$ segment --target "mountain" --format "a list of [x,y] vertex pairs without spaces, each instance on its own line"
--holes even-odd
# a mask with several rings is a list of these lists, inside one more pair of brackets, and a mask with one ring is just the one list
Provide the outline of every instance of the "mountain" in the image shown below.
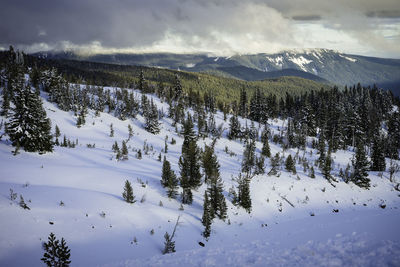
[[[259,88],[265,95],[274,94],[279,98],[284,97],[288,93],[295,95],[299,95],[310,90],[330,89],[331,87],[315,76],[315,81],[308,79],[311,74],[305,73],[306,78],[296,77],[290,77],[281,74],[289,75],[293,71],[288,70],[280,71],[281,75],[274,75],[274,72],[266,73],[245,67],[233,67],[229,70],[225,67],[220,70],[216,69],[200,72],[179,71],[171,69],[151,67],[146,67],[130,65],[122,65],[65,59],[54,57],[39,58],[35,57],[27,57],[30,66],[36,66],[46,68],[50,68],[54,67],[72,82],[78,82],[84,80],[91,84],[104,85],[130,86],[138,81],[139,76],[142,70],[146,80],[150,82],[151,86],[157,86],[161,83],[165,86],[169,86],[173,84],[176,73],[180,77],[183,88],[188,94],[191,89],[194,92],[212,92],[218,102],[230,104],[230,103],[239,99],[240,90],[244,88],[251,96]],[[237,68],[236,73],[241,73],[248,76],[257,74],[259,79],[251,81],[245,81],[250,79],[239,79],[233,76]],[[241,69],[248,70],[248,73],[240,70]],[[227,72],[232,72],[232,76]],[[0,60],[2,55],[0,52]]]
[[175,54],[165,53],[143,54],[109,54],[82,56],[71,52],[51,53],[38,53],[40,57],[70,59],[128,65],[137,65],[158,67],[195,72],[206,72],[226,77],[248,80],[261,80],[267,78],[291,75],[316,81],[326,81],[339,85],[353,85],[359,83],[366,86],[375,84],[380,87],[391,90],[400,96],[400,59],[388,59],[345,54],[337,51],[322,49],[308,49],[304,50],[293,50],[272,54],[237,55],[230,57],[219,57],[202,54]]

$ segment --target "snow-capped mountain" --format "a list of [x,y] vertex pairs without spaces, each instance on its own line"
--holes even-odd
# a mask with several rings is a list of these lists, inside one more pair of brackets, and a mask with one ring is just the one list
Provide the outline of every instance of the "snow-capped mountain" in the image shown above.
[[107,63],[114,63],[119,64],[153,66],[197,72],[208,72],[213,74],[247,80],[259,80],[284,76],[296,76],[317,81],[325,81],[342,86],[347,85],[351,86],[360,82],[363,86],[376,84],[385,89],[390,89],[399,95],[400,75],[400,59],[387,59],[345,54],[337,51],[325,49],[304,49],[302,50],[288,50],[273,54],[238,55],[227,57],[219,57],[202,54],[172,54],[166,53],[144,54],[115,54],[80,56],[72,52],[54,53],[44,53],[38,54],[43,57],[59,59],[75,59]]

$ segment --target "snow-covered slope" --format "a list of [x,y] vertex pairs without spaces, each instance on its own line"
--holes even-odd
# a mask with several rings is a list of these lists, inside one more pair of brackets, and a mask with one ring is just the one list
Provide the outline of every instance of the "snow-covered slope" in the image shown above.
[[[41,266],[42,245],[51,231],[59,238],[64,237],[71,250],[72,266],[183,266],[194,265],[199,266],[332,265],[399,265],[400,231],[398,227],[400,199],[386,173],[379,177],[378,173],[370,172],[371,190],[363,190],[351,183],[347,184],[341,181],[333,188],[316,169],[316,179],[311,179],[301,166],[297,165],[298,174],[294,175],[282,170],[280,177],[263,175],[255,176],[251,182],[252,213],[248,213],[228,201],[228,221],[214,220],[210,239],[207,243],[202,236],[203,227],[201,223],[204,185],[194,192],[194,204],[180,209],[180,200],[169,200],[160,184],[162,162],[158,161],[159,153],[166,156],[175,171],[179,175],[178,161],[183,140],[175,131],[171,119],[163,118],[159,135],[151,135],[143,129],[144,120],[140,115],[135,119],[122,121],[106,113],[95,116],[95,112],[90,109],[84,126],[77,128],[74,113],[60,110],[43,95],[44,106],[54,128],[57,124],[63,134],[72,141],[79,140],[76,148],[55,147],[54,152],[41,155],[23,152],[16,156],[12,155],[13,148],[5,136],[0,142],[0,266]],[[228,190],[237,184],[232,178],[237,176],[241,168],[243,144],[225,138],[229,121],[224,121],[222,112],[215,115],[217,125],[222,124],[225,130],[222,138],[217,141],[216,150],[224,183],[225,195],[229,201]],[[127,143],[129,150],[129,159],[125,161],[116,161],[111,148],[115,140],[119,144],[128,138],[128,125],[132,126],[134,134]],[[171,233],[178,216],[180,217],[176,235],[176,254],[161,256],[166,231]],[[345,168],[352,155],[350,151],[339,151],[333,155],[334,165],[333,175],[337,175],[340,168]],[[121,197],[125,180],[131,181],[137,202],[133,204],[125,203]],[[286,122],[278,120],[270,121],[271,129],[275,133]],[[136,150],[142,149],[146,143],[150,151],[140,159],[136,159]],[[307,148],[305,155],[310,162],[317,158],[315,149]],[[168,111],[168,105],[151,95],[160,110]],[[18,204],[20,194],[31,210],[24,210]],[[270,142],[272,155],[282,151],[281,147]],[[199,147],[212,142],[210,138],[198,140]],[[16,200],[10,200],[10,189],[19,195]],[[161,152],[168,135],[168,153]],[[286,150],[285,157],[290,153],[294,156],[297,150]],[[110,137],[110,123],[114,128],[114,136]],[[257,142],[256,154],[260,153],[261,143]],[[177,144],[169,143],[173,137]],[[267,159],[266,170],[271,167]],[[385,204],[387,208],[381,209],[380,204]],[[205,243],[205,247],[199,246],[199,242]]]

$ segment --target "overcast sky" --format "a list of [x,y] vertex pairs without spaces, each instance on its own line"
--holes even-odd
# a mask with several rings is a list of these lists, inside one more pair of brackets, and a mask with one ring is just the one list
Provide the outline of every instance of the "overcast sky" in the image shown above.
[[1,0],[0,11],[0,47],[7,49],[10,44],[29,52],[57,49],[74,49],[84,52],[100,53],[111,52],[175,52],[179,53],[206,52],[222,55],[257,53],[263,52],[271,53],[286,49],[301,48],[324,48],[333,49],[348,53],[400,58],[400,0]]

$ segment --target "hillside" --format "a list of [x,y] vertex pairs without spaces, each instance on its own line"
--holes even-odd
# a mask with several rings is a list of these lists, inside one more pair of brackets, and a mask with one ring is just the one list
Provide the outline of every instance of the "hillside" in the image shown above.
[[[194,200],[192,205],[183,205],[183,211],[179,199],[169,199],[160,183],[162,165],[157,155],[167,156],[175,173],[179,175],[179,160],[183,138],[179,133],[182,125],[173,126],[173,121],[168,117],[161,118],[161,132],[154,136],[143,129],[145,119],[140,114],[134,119],[121,120],[106,112],[98,113],[89,108],[85,124],[78,129],[76,125],[77,118],[72,111],[61,111],[56,104],[49,102],[49,95],[41,91],[41,98],[54,131],[57,124],[62,135],[76,144],[75,148],[55,146],[53,153],[40,154],[21,151],[16,157],[6,134],[0,142],[0,208],[2,212],[0,223],[0,266],[42,266],[40,259],[43,254],[41,245],[51,231],[59,238],[64,237],[70,247],[73,266],[182,266],[195,265],[220,266],[222,262],[233,266],[298,265],[370,265],[389,266],[398,265],[400,248],[398,227],[400,202],[399,195],[388,178],[388,172],[369,172],[371,186],[369,190],[363,189],[350,182],[346,183],[338,177],[339,169],[346,167],[355,152],[348,150],[339,150],[331,155],[334,162],[332,173],[339,180],[333,187],[316,167],[314,180],[300,163],[296,163],[297,175],[280,168],[278,176],[262,174],[253,177],[250,184],[252,207],[251,213],[233,204],[229,189],[238,185],[234,178],[240,173],[244,144],[238,140],[228,140],[229,119],[224,121],[222,112],[215,113],[215,125],[222,125],[223,132],[215,147],[223,182],[223,193],[228,203],[228,220],[215,219],[212,225],[212,232],[208,243],[202,236],[203,195],[207,185],[203,185],[193,192]],[[165,232],[172,232],[175,222],[180,215],[179,223],[175,237],[177,254],[161,255]],[[117,161],[111,148],[115,140],[119,145],[123,140],[127,142],[129,152],[127,160]],[[121,198],[125,180],[131,181],[137,202],[129,205]],[[299,149],[291,148],[283,150],[279,143],[270,142],[272,156],[278,152],[296,157]],[[279,134],[287,121],[278,119],[268,120],[271,135]],[[314,163],[318,157],[317,150],[308,145],[299,155]],[[24,198],[31,210],[24,210],[18,204],[19,198],[10,201],[10,189]],[[156,104],[159,110],[167,110],[169,105],[154,95],[148,95]],[[198,144],[201,148],[212,143],[212,136],[198,139]],[[260,153],[262,145],[259,139],[256,143],[256,154]],[[114,96],[121,89],[107,86]],[[129,139],[128,124],[133,128],[133,136]],[[242,125],[250,124],[249,120],[239,118]],[[135,89],[134,94],[137,99],[141,99],[141,93]],[[267,171],[272,167],[268,159],[265,166]],[[167,137],[168,152],[163,151]],[[115,134],[110,138],[110,124]],[[263,128],[256,122],[255,129]],[[138,160],[139,148],[143,154]],[[198,246],[201,241],[206,247]],[[308,137],[308,144],[314,139]],[[2,116],[1,121],[9,120]]]
[[[400,59],[387,59],[345,54],[340,52],[326,49],[306,49],[302,50],[289,50],[274,54],[235,55],[230,57],[218,57],[210,55],[198,54],[120,54],[81,56],[77,55],[72,52],[58,53],[38,53],[37,55],[46,58],[61,58],[130,65],[156,66],[164,68],[184,70],[194,72],[208,72],[227,77],[235,77],[239,79],[248,80],[260,79],[260,72],[267,72],[261,79],[268,78],[268,72],[274,72],[274,75],[288,75],[278,71],[289,69],[295,69],[301,72],[291,74],[295,76],[309,79],[310,75],[315,75],[334,84],[351,86],[360,82],[362,85],[369,86],[376,84],[380,87],[391,90],[399,96],[400,90]],[[303,72],[309,73],[307,78]],[[245,71],[235,71],[240,68]]]
[[[249,95],[253,95],[256,89],[260,89],[265,95],[271,94],[276,95],[278,98],[285,97],[287,93],[294,95],[298,95],[312,90],[317,91],[324,89],[326,90],[332,88],[321,79],[315,79],[308,76],[304,78],[294,77],[287,77],[279,75],[275,76],[263,76],[263,81],[248,81],[239,80],[235,77],[227,78],[209,74],[184,71],[179,71],[160,68],[154,68],[139,66],[132,66],[100,63],[70,60],[56,59],[44,59],[33,57],[27,57],[28,65],[44,68],[54,67],[69,80],[73,82],[78,82],[83,79],[92,84],[108,86],[114,84],[121,87],[131,86],[137,82],[141,71],[143,71],[145,78],[156,87],[162,82],[164,86],[171,86],[175,79],[175,75],[178,74],[181,80],[183,88],[187,93],[192,90],[201,94],[208,93],[212,93],[219,102],[229,104],[238,98],[240,90],[244,88]],[[285,72],[286,75],[292,76],[293,72]]]

